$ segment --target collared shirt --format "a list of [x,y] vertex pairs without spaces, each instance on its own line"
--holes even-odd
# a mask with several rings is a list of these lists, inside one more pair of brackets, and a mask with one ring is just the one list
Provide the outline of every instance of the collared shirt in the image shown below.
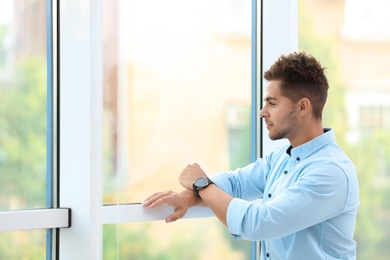
[[336,143],[333,130],[325,129],[324,134],[304,144],[294,148],[286,146],[273,152],[269,155],[243,168],[232,171],[213,174],[210,178],[215,184],[235,198],[230,202],[227,212],[227,224],[230,232],[235,238],[261,242],[261,259],[301,259],[356,259],[356,244],[353,237],[357,211],[359,204],[359,189],[355,166]]

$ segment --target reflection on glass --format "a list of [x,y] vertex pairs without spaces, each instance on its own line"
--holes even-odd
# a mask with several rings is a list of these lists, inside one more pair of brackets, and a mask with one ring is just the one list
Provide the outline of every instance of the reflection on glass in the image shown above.
[[[251,1],[205,1],[173,0],[168,1],[104,0],[103,5],[103,75],[104,97],[103,104],[104,203],[119,203],[140,202],[153,192],[169,189],[179,190],[178,177],[182,169],[189,163],[198,162],[209,173],[238,167],[250,163],[250,111],[251,89]],[[248,259],[250,243],[230,240],[225,228],[214,220],[185,220],[169,225],[162,223],[146,223],[104,227],[104,259]]]
[[117,225],[105,225],[103,231],[104,240],[103,255],[103,260],[120,259],[139,259],[158,260],[162,259],[169,260],[183,259],[190,260],[228,259],[235,260],[239,260],[250,259],[250,243],[230,238],[225,227],[214,218],[209,219],[187,220],[180,220],[174,223],[168,224],[164,222],[138,223]]
[[328,74],[330,81],[330,89],[328,101],[324,115],[325,126],[335,128],[339,143],[355,163],[359,179],[360,189],[360,204],[355,233],[355,239],[357,243],[357,259],[387,259],[390,252],[389,244],[390,240],[390,203],[388,199],[390,191],[390,90],[390,22],[388,12],[390,5],[389,1],[374,0],[368,4],[364,1],[314,1],[304,0],[300,1],[299,42],[300,49],[313,54],[321,60],[324,66],[328,68]]

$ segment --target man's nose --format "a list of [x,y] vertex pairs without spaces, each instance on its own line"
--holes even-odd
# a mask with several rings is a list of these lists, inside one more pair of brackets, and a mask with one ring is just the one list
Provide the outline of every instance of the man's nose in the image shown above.
[[259,112],[259,116],[262,118],[264,118],[266,115],[264,108],[262,108]]

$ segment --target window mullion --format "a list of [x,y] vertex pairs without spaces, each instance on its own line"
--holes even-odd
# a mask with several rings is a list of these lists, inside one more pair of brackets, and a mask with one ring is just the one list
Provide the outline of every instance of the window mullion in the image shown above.
[[102,245],[102,228],[101,215],[102,193],[102,156],[101,152],[102,138],[102,81],[101,68],[102,64],[101,31],[102,18],[101,9],[102,1],[92,1],[68,0],[70,1],[59,1],[60,9],[59,17],[60,25],[59,35],[60,41],[60,72],[59,92],[60,106],[60,122],[59,167],[60,171],[59,184],[60,207],[72,207],[72,227],[68,229],[61,229],[59,243],[59,259],[65,259],[81,260],[88,259],[101,259]]

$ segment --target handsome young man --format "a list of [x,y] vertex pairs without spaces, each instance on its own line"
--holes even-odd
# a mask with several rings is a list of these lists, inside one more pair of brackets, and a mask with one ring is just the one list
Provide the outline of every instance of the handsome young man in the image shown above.
[[[254,241],[261,241],[261,259],[307,259],[311,260],[324,259],[356,259],[356,245],[353,239],[354,229],[359,201],[358,181],[354,165],[336,143],[333,129],[324,129],[322,125],[322,111],[327,99],[328,82],[321,64],[313,57],[304,53],[293,53],[286,56],[282,55],[263,76],[268,81],[267,92],[264,99],[265,103],[259,114],[264,120],[272,140],[287,138],[290,144],[273,152],[268,156],[244,167],[233,171],[216,173],[209,178],[199,165],[195,163],[187,166],[182,172],[179,179],[185,190],[179,193],[170,191],[155,193],[144,201],[143,206],[152,207],[167,204],[174,208],[174,213],[166,217],[166,222],[172,222],[182,217],[190,206],[204,204],[210,208],[222,223],[226,225],[233,237]],[[260,204],[258,198],[263,198]]]

